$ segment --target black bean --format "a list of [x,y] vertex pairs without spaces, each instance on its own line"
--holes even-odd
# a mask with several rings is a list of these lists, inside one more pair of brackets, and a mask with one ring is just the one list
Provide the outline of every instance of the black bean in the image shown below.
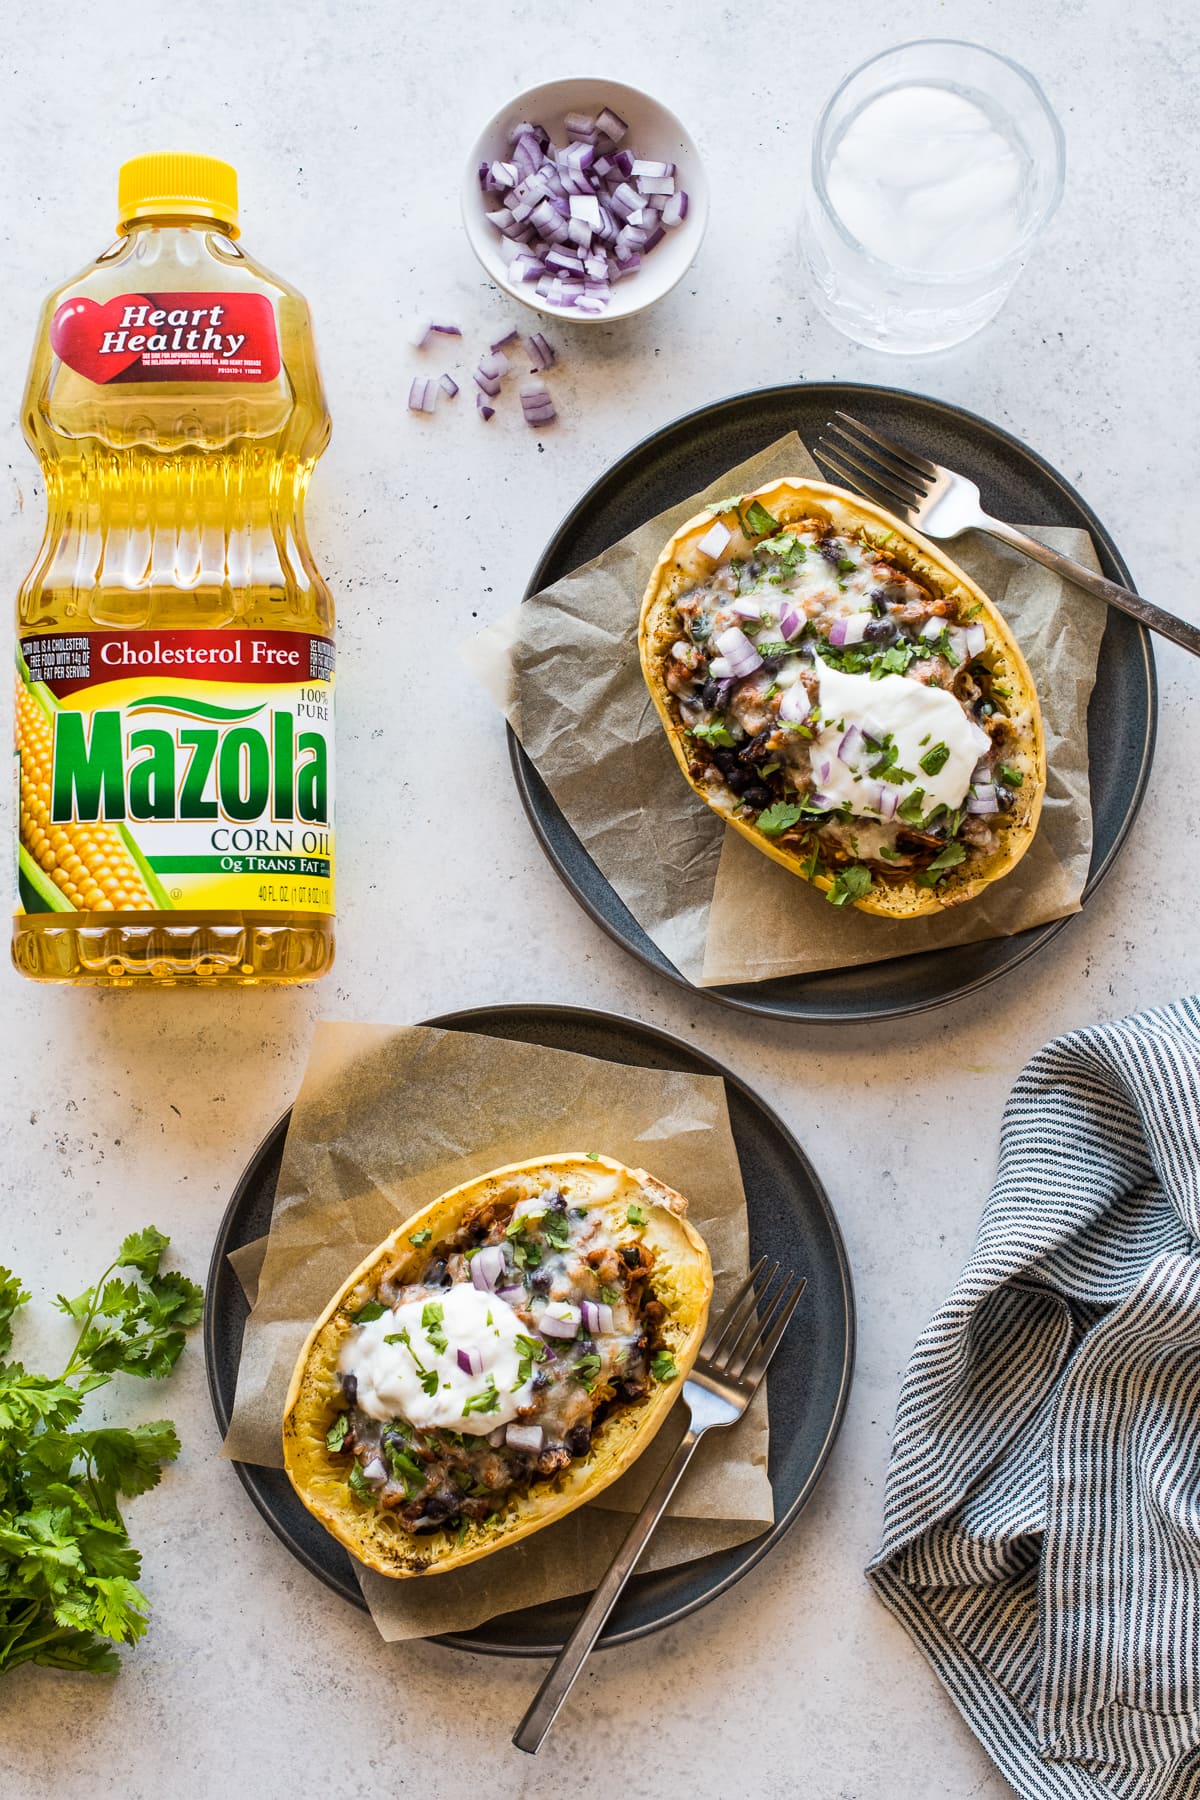
[[450,1279],[447,1273],[447,1267],[444,1260],[439,1259],[430,1264],[423,1277],[423,1285],[434,1287],[451,1285]]
[[714,760],[721,771],[727,775],[738,767],[738,753],[731,749],[719,747],[713,751]]
[[551,1284],[551,1276],[549,1272],[543,1269],[539,1269],[530,1276],[530,1284],[534,1292],[547,1293]]
[[892,642],[897,635],[897,627],[895,621],[889,617],[873,619],[865,628],[864,637],[866,641],[883,644]]
[[582,1421],[570,1429],[566,1437],[565,1443],[572,1456],[576,1457],[584,1455],[590,1447],[591,1435],[590,1424],[586,1421]]
[[550,1384],[550,1376],[543,1370],[539,1369],[534,1373],[532,1381],[532,1388],[534,1392],[543,1392]]
[[716,679],[710,677],[705,683],[701,691],[701,701],[705,708],[712,709],[717,706],[720,684]]
[[343,1394],[349,1405],[354,1406],[357,1400],[357,1376],[352,1372],[343,1372],[340,1377]]
[[641,1253],[639,1247],[635,1245],[627,1245],[622,1248],[620,1253],[623,1259],[629,1267],[636,1268],[640,1266],[641,1260]]
[[547,1201],[548,1210],[561,1214],[566,1212],[567,1208],[566,1201],[560,1190],[553,1190]]
[[750,770],[735,767],[727,773],[726,778],[727,784],[735,794],[741,795],[755,782],[755,776]]
[[742,796],[744,802],[757,810],[765,809],[773,803],[773,796],[770,790],[762,785],[753,785],[746,788]]

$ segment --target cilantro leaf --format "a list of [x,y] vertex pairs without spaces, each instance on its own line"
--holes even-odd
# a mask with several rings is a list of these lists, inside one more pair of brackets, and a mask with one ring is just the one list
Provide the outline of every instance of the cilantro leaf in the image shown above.
[[758,500],[754,499],[746,509],[744,516],[744,527],[750,535],[761,537],[776,534],[780,528],[779,523]]
[[364,1304],[352,1317],[352,1322],[356,1325],[361,1325],[382,1317],[388,1309],[379,1300],[373,1300]]
[[485,1391],[479,1394],[469,1395],[464,1402],[461,1416],[466,1417],[472,1414],[487,1414],[498,1410],[500,1397],[493,1376],[489,1374]]
[[842,907],[865,896],[873,887],[873,880],[869,869],[863,864],[852,864],[837,873],[826,897],[829,903],[835,906]]
[[120,1248],[116,1261],[116,1267],[135,1269],[145,1277],[157,1275],[162,1255],[169,1245],[169,1239],[154,1227],[150,1226],[126,1237]]
[[666,1382],[678,1376],[679,1371],[674,1359],[669,1351],[661,1350],[655,1354],[651,1361],[651,1373],[656,1380]]
[[923,809],[925,797],[924,787],[916,787],[899,805],[896,816],[906,823],[919,826],[924,816]]
[[759,812],[755,821],[756,828],[768,836],[779,836],[796,824],[803,815],[802,805],[779,801]]
[[570,1240],[570,1225],[565,1213],[549,1212],[541,1220],[541,1231],[552,1249],[559,1251],[567,1250]]
[[431,1229],[427,1228],[410,1234],[409,1240],[410,1244],[416,1247],[420,1247],[428,1243],[432,1237],[432,1233]]
[[965,846],[958,842],[952,841],[914,878],[919,886],[934,886],[939,875],[959,865],[965,860],[966,854]]
[[590,1393],[593,1389],[602,1366],[602,1359],[598,1354],[590,1353],[580,1356],[572,1366],[570,1372],[571,1378],[580,1382]]
[[13,1342],[12,1322],[15,1314],[20,1307],[28,1302],[30,1295],[22,1287],[18,1278],[6,1268],[0,1267],[0,1358],[7,1356]]
[[644,1226],[648,1220],[644,1209],[638,1203],[630,1203],[627,1208],[626,1217],[628,1223],[634,1226]]
[[448,1342],[443,1323],[444,1315],[443,1306],[440,1302],[430,1301],[423,1306],[421,1322],[422,1327],[429,1342],[437,1353],[442,1354],[448,1349]]
[[365,1478],[361,1465],[356,1460],[352,1463],[347,1478],[350,1491],[359,1502],[365,1505],[377,1506],[377,1492]]
[[349,1431],[350,1421],[348,1412],[343,1412],[335,1420],[326,1434],[326,1446],[332,1452],[337,1453],[343,1449]]
[[995,777],[1005,786],[1014,789],[1021,787],[1025,776],[1022,771],[1009,764],[1001,762],[995,767]]
[[715,720],[709,723],[691,727],[691,736],[712,746],[728,748],[733,747],[736,741],[726,724],[720,720]]
[[943,742],[939,741],[930,748],[920,759],[919,766],[925,774],[932,777],[941,770],[949,759],[950,753],[949,747]]

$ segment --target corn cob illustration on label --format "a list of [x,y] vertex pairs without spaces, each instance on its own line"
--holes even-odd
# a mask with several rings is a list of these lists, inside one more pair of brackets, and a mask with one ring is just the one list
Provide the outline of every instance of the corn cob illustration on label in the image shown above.
[[25,634],[18,653],[15,746],[19,825],[17,913],[287,909],[332,913],[334,864],[332,743],[333,647],[330,640],[292,631],[218,630]]

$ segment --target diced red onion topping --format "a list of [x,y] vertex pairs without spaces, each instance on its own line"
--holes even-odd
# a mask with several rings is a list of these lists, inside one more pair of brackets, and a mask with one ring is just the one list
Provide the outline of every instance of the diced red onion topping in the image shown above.
[[862,732],[857,724],[852,723],[845,732],[838,746],[837,756],[843,763],[852,764],[862,743]]
[[459,1347],[456,1352],[456,1359],[458,1367],[461,1371],[470,1377],[476,1378],[482,1375],[483,1369],[481,1352],[477,1347],[473,1346],[467,1348]]
[[880,793],[878,807],[881,817],[885,822],[889,822],[895,817],[901,798],[899,789],[895,784],[883,782],[880,785]]
[[470,1267],[472,1283],[477,1290],[485,1292],[494,1292],[498,1282],[504,1271],[504,1251],[500,1245],[485,1245],[470,1259]]
[[786,689],[780,699],[779,708],[779,716],[781,720],[794,724],[800,724],[809,716],[811,705],[808,694],[802,683],[798,682]]
[[785,600],[781,605],[779,615],[781,634],[785,641],[789,641],[801,631],[806,621],[805,614],[791,602]]
[[611,1335],[615,1330],[612,1305],[585,1300],[581,1304],[582,1326],[586,1335]]
[[697,543],[696,549],[715,563],[732,539],[732,532],[718,518]]
[[542,1426],[511,1423],[506,1427],[505,1441],[508,1448],[533,1454],[539,1454],[543,1448],[544,1432]]
[[496,1290],[496,1297],[515,1307],[523,1304],[526,1299],[526,1291],[523,1285],[518,1285],[501,1287]]
[[978,815],[992,814],[1000,810],[995,786],[981,784],[973,789],[967,800],[966,809],[969,814]]
[[835,648],[855,646],[863,641],[867,627],[874,616],[867,612],[858,612],[835,619],[830,627],[828,641]]
[[752,619],[761,621],[763,614],[763,596],[742,596],[734,599],[731,609],[736,616],[745,619]]
[[386,1484],[388,1477],[387,1470],[381,1458],[375,1457],[362,1467],[362,1477],[368,1484],[377,1489],[382,1487]]
[[548,1308],[541,1313],[537,1321],[537,1328],[544,1337],[567,1340],[576,1337],[581,1317],[580,1309],[564,1303],[561,1308],[562,1317]]
[[717,635],[715,641],[718,652],[729,666],[730,673],[739,680],[762,666],[762,657],[740,627],[732,626]]
[[965,643],[966,652],[968,659],[976,657],[982,653],[986,647],[986,631],[983,625],[977,621],[972,623],[966,628]]
[[922,639],[931,640],[939,636],[947,627],[947,622],[944,618],[935,615],[926,621],[919,634]]
[[[560,149],[541,126],[522,121],[509,128],[510,157],[480,164],[479,179],[483,194],[502,203],[487,214],[508,243],[524,245],[527,255],[512,258],[508,271],[513,282],[536,281],[538,296],[551,305],[598,318],[608,307],[614,281],[636,271],[643,255],[688,217],[688,196],[677,184],[677,170],[673,162],[639,158],[616,147],[629,131],[627,123],[606,107],[596,114],[570,113],[563,120],[569,142]],[[573,286],[572,278],[583,271],[574,262],[555,259],[565,242],[596,262],[588,271],[592,286]],[[540,271],[547,263],[568,279],[545,277]],[[422,324],[421,342],[433,327]]]
[[500,1448],[506,1441],[507,1426],[502,1424],[487,1435],[487,1443],[494,1448]]

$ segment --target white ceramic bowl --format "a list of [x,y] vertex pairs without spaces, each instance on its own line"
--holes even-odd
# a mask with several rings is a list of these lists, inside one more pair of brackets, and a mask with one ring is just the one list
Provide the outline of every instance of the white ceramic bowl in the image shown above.
[[[581,325],[603,324],[641,312],[675,287],[697,256],[707,223],[708,191],[702,164],[690,135],[672,112],[652,97],[621,83],[598,78],[552,81],[517,95],[491,118],[472,148],[463,180],[462,213],[470,244],[491,279],[508,295],[560,322]],[[574,308],[549,305],[531,283],[512,283],[500,248],[501,234],[485,216],[498,205],[498,196],[483,194],[478,179],[479,164],[507,158],[509,126],[523,120],[542,125],[558,146],[568,142],[562,119],[570,112],[595,113],[605,105],[631,127],[621,146],[649,159],[675,162],[678,184],[689,196],[688,214],[681,225],[668,232],[633,275],[615,284],[609,306],[599,316],[576,312]]]

